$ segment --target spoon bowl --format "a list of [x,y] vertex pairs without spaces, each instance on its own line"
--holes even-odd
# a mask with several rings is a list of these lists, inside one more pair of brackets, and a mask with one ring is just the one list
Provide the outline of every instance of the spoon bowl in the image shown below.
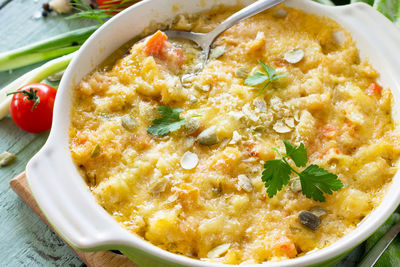
[[211,46],[216,38],[222,33],[240,21],[247,18],[259,13],[280,3],[285,0],[259,0],[235,13],[229,17],[220,24],[214,29],[207,33],[201,33],[182,31],[169,30],[164,32],[170,38],[176,38],[187,39],[192,41],[198,45],[203,51],[204,59],[203,66],[204,66],[209,57],[210,51]]

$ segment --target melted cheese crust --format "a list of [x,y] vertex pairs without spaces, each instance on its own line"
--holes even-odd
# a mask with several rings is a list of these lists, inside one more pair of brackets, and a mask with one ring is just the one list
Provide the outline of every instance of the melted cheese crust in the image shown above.
[[[210,60],[200,73],[184,82],[159,59],[143,52],[144,42],[139,42],[131,48],[130,54],[120,59],[108,70],[99,69],[86,76],[76,88],[71,116],[70,137],[70,150],[74,160],[99,204],[124,227],[163,249],[203,260],[234,264],[278,261],[303,255],[308,252],[328,246],[355,228],[359,222],[379,204],[397,170],[396,163],[399,156],[399,134],[392,121],[391,112],[392,95],[389,89],[384,87],[380,94],[370,95],[368,89],[376,81],[378,74],[366,60],[361,60],[351,35],[329,18],[312,15],[282,5],[239,23],[221,35],[215,45],[225,46],[226,53],[217,59]],[[272,198],[268,198],[261,176],[264,161],[278,158],[272,147],[284,152],[283,139],[295,144],[304,143],[308,150],[309,161],[338,175],[346,187],[326,197],[326,202],[320,203],[312,200],[286,186]],[[192,135],[185,127],[162,137],[153,136],[145,131],[159,115],[156,109],[160,104],[183,109],[180,117],[200,126]],[[177,29],[207,32],[236,10],[217,9],[203,14],[177,17],[172,26]],[[287,76],[275,81],[258,97],[260,86],[249,86],[235,73],[239,67],[253,72],[261,71],[258,58]],[[321,226],[315,231],[309,230],[298,221],[298,212],[320,206],[327,212],[321,218]],[[200,145],[194,138],[198,133],[211,126],[216,126],[219,143],[211,146]],[[199,158],[198,166],[189,170],[183,169],[179,162],[186,151],[194,152]],[[284,60],[285,52],[301,48],[306,55],[299,63],[291,64]],[[121,123],[121,116],[131,113],[138,125],[135,130],[126,130]],[[90,155],[97,143],[100,147],[100,154],[96,157]]]

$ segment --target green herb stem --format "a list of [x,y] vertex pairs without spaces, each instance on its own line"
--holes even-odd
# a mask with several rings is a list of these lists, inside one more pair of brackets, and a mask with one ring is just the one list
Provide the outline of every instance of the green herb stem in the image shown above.
[[4,118],[9,112],[9,108],[12,97],[11,95],[7,96],[6,94],[17,90],[24,85],[31,83],[40,82],[49,76],[61,71],[65,69],[68,65],[72,59],[76,52],[51,60],[40,67],[33,70],[20,77],[16,80],[5,87],[0,91],[0,119]]
[[58,35],[53,37],[33,44],[9,51],[0,54],[0,71],[4,71],[29,65],[38,62],[61,56],[76,51],[99,26],[95,26],[87,27]]

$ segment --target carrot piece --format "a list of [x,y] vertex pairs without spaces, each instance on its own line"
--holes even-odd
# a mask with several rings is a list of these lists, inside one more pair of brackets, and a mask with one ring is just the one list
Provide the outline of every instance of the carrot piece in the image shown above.
[[329,125],[327,125],[322,128],[321,133],[322,135],[329,139],[332,139],[338,136],[338,131],[337,127]]
[[283,236],[277,240],[275,247],[278,250],[279,254],[285,255],[286,257],[290,258],[294,258],[297,254],[296,246],[292,240],[285,236]]
[[160,55],[161,52],[163,47],[168,39],[168,38],[165,33],[161,32],[162,31],[157,31],[156,33],[149,37],[145,45],[144,50],[145,53],[157,56]]
[[375,83],[371,83],[367,89],[367,94],[373,96],[377,96],[381,94],[382,88],[380,85],[374,82]]

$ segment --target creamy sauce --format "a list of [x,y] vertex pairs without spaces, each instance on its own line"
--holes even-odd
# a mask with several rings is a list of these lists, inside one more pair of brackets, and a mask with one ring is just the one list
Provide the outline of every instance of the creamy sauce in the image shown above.
[[[361,60],[357,49],[349,33],[332,20],[315,16],[282,5],[239,23],[221,35],[215,45],[225,47],[225,53],[209,61],[199,73],[189,76],[199,62],[198,51],[189,44],[178,42],[169,47],[168,56],[156,56],[146,53],[146,41],[136,43],[126,56],[86,76],[75,90],[70,129],[70,148],[73,159],[99,204],[125,228],[158,246],[172,252],[203,260],[234,264],[278,261],[303,255],[308,252],[328,246],[354,229],[361,220],[379,205],[396,171],[399,154],[399,134],[391,118],[392,97],[389,88],[381,88],[376,82],[378,74],[366,60]],[[321,203],[307,198],[289,185],[272,198],[268,197],[261,176],[264,161],[278,158],[272,147],[284,152],[283,139],[295,144],[304,143],[308,150],[309,161],[338,175],[346,187],[326,197],[326,202]],[[179,15],[171,26],[176,29],[208,32],[235,10],[217,9],[210,12],[188,16]],[[147,130],[160,115],[155,108],[165,105],[182,109],[181,118],[186,118],[186,126],[163,136],[150,135]],[[243,83],[247,70],[250,74],[262,70],[256,60],[261,60],[287,77],[276,80],[259,96],[260,86],[250,86]],[[322,210],[321,225],[314,231],[301,224],[298,217],[300,210]],[[217,143],[209,146],[200,144],[196,139],[199,133],[211,127],[215,128]],[[182,48],[184,60],[182,66],[176,52],[176,47]],[[284,54],[300,49],[305,55],[288,55]],[[94,151],[97,144],[100,150]]]

